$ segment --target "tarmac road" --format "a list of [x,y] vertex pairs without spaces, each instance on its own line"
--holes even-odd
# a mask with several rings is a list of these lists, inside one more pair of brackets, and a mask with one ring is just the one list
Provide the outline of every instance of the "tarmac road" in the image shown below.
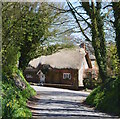
[[69,90],[65,89],[55,88],[50,87],[36,86],[31,86],[37,91],[37,95],[33,98],[31,98],[28,102],[28,106],[31,110],[32,112],[33,118],[40,119],[118,119],[118,117],[112,116],[109,115],[98,111],[93,108],[90,108],[90,107],[83,104],[83,102],[89,94],[88,92],[78,91]]

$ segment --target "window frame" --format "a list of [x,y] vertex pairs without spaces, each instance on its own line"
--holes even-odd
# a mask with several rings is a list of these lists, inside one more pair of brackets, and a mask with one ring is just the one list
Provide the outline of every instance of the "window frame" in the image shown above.
[[71,80],[71,73],[63,73],[63,79],[67,79]]
[[32,78],[34,77],[30,74],[26,74],[26,78]]

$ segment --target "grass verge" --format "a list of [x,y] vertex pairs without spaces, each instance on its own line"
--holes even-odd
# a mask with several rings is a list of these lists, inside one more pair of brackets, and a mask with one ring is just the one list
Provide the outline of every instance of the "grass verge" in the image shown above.
[[109,79],[109,81],[105,84],[100,86],[93,90],[93,91],[87,98],[85,102],[85,103],[95,107],[97,109],[103,112],[109,113],[114,115],[118,115],[120,116],[120,92],[119,94],[120,88],[120,79],[116,78],[118,79]]
[[16,86],[14,80],[10,78],[8,78],[3,75],[2,84],[2,117],[3,119],[12,118],[28,118],[32,117],[32,114],[30,110],[26,107],[27,105],[27,100],[31,97],[35,95],[36,95],[36,93],[33,88],[31,88],[29,84],[26,81],[23,76],[21,71],[18,70],[16,73],[16,75],[20,78],[18,79],[25,83],[26,87],[24,90],[19,88],[19,87]]

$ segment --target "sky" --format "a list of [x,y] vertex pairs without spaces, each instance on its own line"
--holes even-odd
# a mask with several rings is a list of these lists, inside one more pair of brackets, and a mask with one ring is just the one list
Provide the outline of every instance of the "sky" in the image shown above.
[[[77,33],[73,31],[74,32],[68,33],[66,32],[60,35],[57,35],[56,39],[55,37],[52,37],[48,38],[52,40],[51,41],[52,45],[55,40],[57,41],[54,43],[59,43],[60,41],[60,43],[64,41],[63,39],[65,38],[72,39],[73,42],[76,43],[80,43],[77,41],[81,40],[85,41],[85,37],[81,34],[83,33],[78,33],[77,31]],[[71,22],[69,22],[66,24],[59,25],[57,26],[53,26],[53,30],[54,29],[60,30],[60,32],[63,32],[67,30],[68,29],[72,29],[70,28],[76,27],[76,30],[79,30],[79,28],[77,28],[77,24],[71,13],[70,12],[68,13],[63,15],[63,14],[60,16],[61,18],[59,22],[63,22],[66,19],[70,21]],[[108,25],[110,24],[105,24],[106,28],[110,30],[108,31],[109,30],[105,30],[106,33],[105,33],[107,41],[113,40],[114,34],[115,33],[111,32],[115,30],[110,26]],[[74,7],[81,5],[77,2],[76,1],[78,0],[70,0]],[[91,38],[90,29],[89,29],[85,31],[85,35],[86,33],[91,40]],[[61,3],[64,2],[63,5],[66,6],[67,6],[66,0],[62,0],[60,1]],[[103,9],[105,10],[102,10],[103,15],[104,14],[108,12],[108,9]],[[83,28],[86,28],[86,24],[81,22],[80,23]],[[84,10],[83,9],[79,9],[78,12],[82,12],[83,14]],[[84,14],[84,18],[86,18],[89,16],[85,15]],[[101,6],[104,6],[108,3],[105,3]],[[55,2],[59,2],[59,0],[55,0],[54,2],[57,1]],[[109,33],[110,31],[111,33],[111,34]],[[112,14],[111,15],[112,17]],[[89,21],[90,23],[90,20]]]
[[[107,41],[114,41],[115,36],[113,27],[111,26],[110,22],[107,22],[110,20],[111,20],[115,21],[114,20],[113,14],[112,9],[110,13],[106,19],[109,20],[103,25],[106,27],[104,27],[105,31],[105,36]],[[84,42],[85,38],[82,34],[83,33],[77,33],[73,32],[71,35],[73,39],[73,37],[76,39],[82,39]],[[108,8],[104,9],[102,9],[101,12],[102,15],[106,14],[111,8],[106,9]],[[71,4],[72,3],[74,7],[81,5],[80,4],[74,0],[74,3],[73,0],[72,0]],[[90,29],[89,29],[85,31],[85,35],[86,33],[91,40],[91,38]],[[82,13],[86,12],[84,10],[80,8],[78,11],[78,12]],[[86,24],[81,22],[80,23],[83,28],[86,28]],[[110,3],[104,2],[106,3],[102,3],[102,7],[106,6],[106,5]],[[73,18],[71,13],[69,13],[69,16],[72,22],[72,19],[75,19]],[[82,15],[85,17],[83,18],[88,18],[88,16],[86,15]],[[77,27],[77,24],[74,20],[74,26],[76,24]],[[71,21],[68,25],[68,28],[69,26],[71,23]],[[90,23],[90,19],[88,22]],[[71,28],[73,27],[71,26],[70,26]]]

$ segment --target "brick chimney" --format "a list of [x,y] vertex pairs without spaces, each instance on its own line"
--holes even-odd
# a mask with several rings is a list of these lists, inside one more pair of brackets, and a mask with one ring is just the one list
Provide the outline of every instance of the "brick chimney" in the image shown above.
[[79,47],[84,49],[86,52],[86,48],[85,43],[81,43],[79,46]]
[[85,43],[82,43],[78,46],[81,46],[79,47],[84,49],[86,53],[85,57],[89,68],[92,68],[92,64],[90,59],[89,56],[88,51],[87,53]]

